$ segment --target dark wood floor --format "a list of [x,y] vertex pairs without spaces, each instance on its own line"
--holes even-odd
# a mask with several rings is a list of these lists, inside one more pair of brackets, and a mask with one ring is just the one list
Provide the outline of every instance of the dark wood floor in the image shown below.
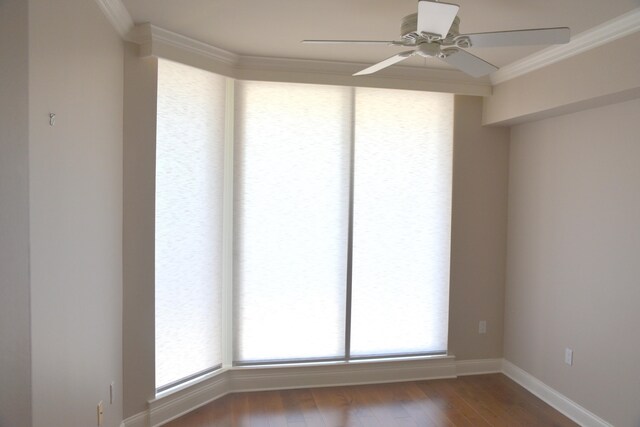
[[503,375],[493,374],[464,377],[454,379],[421,381],[387,384],[243,393],[229,395],[200,408],[164,426],[167,427],[202,427],[225,426],[268,427],[321,427],[356,426],[363,427],[412,426],[467,426],[471,427],[498,426],[577,426],[573,422]]

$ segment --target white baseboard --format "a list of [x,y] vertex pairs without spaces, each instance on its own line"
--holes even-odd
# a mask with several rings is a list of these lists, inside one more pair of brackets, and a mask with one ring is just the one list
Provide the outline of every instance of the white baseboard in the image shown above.
[[231,392],[230,388],[229,375],[232,371],[225,371],[220,374],[207,379],[188,388],[155,400],[149,402],[149,427],[155,427],[164,424],[214,400],[218,399]]
[[145,411],[137,414],[122,421],[120,427],[149,427],[148,412]]
[[158,427],[193,410],[227,394],[237,392],[349,385],[374,383],[397,382],[496,373],[502,373],[572,420],[584,427],[613,427],[612,425],[566,397],[507,360],[503,359],[487,359],[456,361],[454,356],[445,356],[430,359],[318,365],[310,366],[279,366],[236,368],[230,369],[187,388],[149,402],[149,411],[138,414],[123,421],[120,427]]
[[530,374],[508,361],[503,359],[502,372],[511,379],[554,408],[583,427],[613,427],[612,425],[571,400],[565,396],[542,382]]
[[355,362],[325,365],[289,367],[237,368],[232,371],[232,384],[231,388],[233,392],[332,386],[354,385],[358,384],[400,382],[421,379],[452,378],[456,376],[455,360],[451,355],[426,359],[408,360]]
[[498,373],[502,372],[502,367],[503,359],[499,358],[495,359],[486,359],[470,360],[456,361],[456,372],[457,376],[461,376],[485,374]]
[[457,368],[454,356],[441,356],[422,359],[337,363],[308,366],[294,365],[285,366],[243,367],[230,369],[187,388],[149,402],[148,424],[140,424],[146,420],[147,413],[137,415],[124,421],[123,427],[158,427],[193,410],[229,393],[238,392],[316,387],[353,385],[358,384],[398,382],[426,379],[455,378]]

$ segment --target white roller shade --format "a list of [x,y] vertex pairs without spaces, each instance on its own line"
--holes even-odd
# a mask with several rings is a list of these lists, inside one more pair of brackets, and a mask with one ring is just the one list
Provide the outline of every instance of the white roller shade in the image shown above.
[[453,96],[449,94],[358,88],[356,92],[355,135],[353,274],[351,353],[353,357],[431,353],[445,353],[447,348],[451,211]]
[[235,328],[235,361],[242,362],[318,359],[343,357],[345,342],[345,294],[348,228],[351,115],[351,88],[260,82],[238,82],[236,89],[235,216],[234,320]]
[[155,254],[156,370],[156,387],[159,388],[221,364],[221,264],[222,192],[225,102],[225,78],[202,70],[160,59],[158,69],[157,141],[156,154],[156,250]]

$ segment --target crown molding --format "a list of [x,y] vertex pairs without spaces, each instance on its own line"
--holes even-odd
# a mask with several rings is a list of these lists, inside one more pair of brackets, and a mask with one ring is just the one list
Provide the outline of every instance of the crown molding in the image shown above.
[[[242,56],[211,45],[150,24],[136,25],[121,0],[94,0],[123,39],[142,45],[163,44],[242,71],[260,69],[275,72],[311,72],[315,74],[335,75],[340,74],[349,75],[365,64],[331,61],[310,60],[248,56]],[[442,85],[459,84],[480,91],[479,95],[489,95],[486,86],[499,84],[631,34],[640,30],[640,7],[629,12],[574,36],[568,44],[550,47],[507,65],[491,74],[489,79],[470,79],[459,71],[434,68],[397,66],[376,75],[381,79],[409,79],[415,81],[431,81]]]
[[234,78],[248,80],[285,81],[291,82],[391,88],[413,90],[423,90],[481,96],[487,96],[491,94],[489,79],[474,79],[459,71],[436,68],[397,66],[379,73],[374,76],[352,77],[353,73],[368,66],[370,64],[332,61],[251,56],[242,56],[150,24],[138,24],[128,35],[127,39],[140,45],[142,56],[155,56],[180,62]]
[[490,78],[493,85],[499,84],[552,64],[629,35],[640,30],[640,7],[629,12],[574,36],[568,44],[560,45],[544,49],[527,57],[507,65],[491,74]]
[[148,32],[151,43],[162,43],[182,50],[191,53],[228,65],[233,66],[239,61],[240,56],[236,54],[214,46],[179,34],[150,24],[145,24]]
[[127,40],[130,32],[134,27],[134,22],[125,6],[124,5],[121,0],[95,0],[102,11],[112,25],[123,39]]
[[[343,74],[348,76],[371,64],[349,62],[272,57],[250,56],[242,56],[226,50],[216,47],[148,23],[136,26],[136,30],[129,33],[129,39],[139,44],[154,43],[162,43],[233,67],[239,70],[263,70],[281,72],[292,72],[322,74]],[[485,86],[489,83],[488,79],[471,79],[461,72],[454,70],[420,67],[396,66],[377,74],[378,77],[396,79],[400,78],[423,81],[433,81],[445,83],[472,83],[479,86]]]

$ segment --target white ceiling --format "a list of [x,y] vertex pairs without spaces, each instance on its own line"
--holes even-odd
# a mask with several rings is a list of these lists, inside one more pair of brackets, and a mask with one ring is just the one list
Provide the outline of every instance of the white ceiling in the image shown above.
[[[148,22],[160,27],[240,55],[353,62],[374,63],[398,52],[399,48],[376,45],[361,46],[333,45],[304,45],[299,42],[303,39],[353,39],[398,40],[401,18],[417,11],[417,0],[267,0],[122,0],[136,23]],[[447,0],[460,5],[460,33],[468,33],[546,27],[569,26],[573,36],[640,6],[640,0]],[[527,56],[545,46],[516,48],[477,48],[469,51],[500,67]],[[439,60],[413,57],[402,65],[434,67],[448,67]]]

